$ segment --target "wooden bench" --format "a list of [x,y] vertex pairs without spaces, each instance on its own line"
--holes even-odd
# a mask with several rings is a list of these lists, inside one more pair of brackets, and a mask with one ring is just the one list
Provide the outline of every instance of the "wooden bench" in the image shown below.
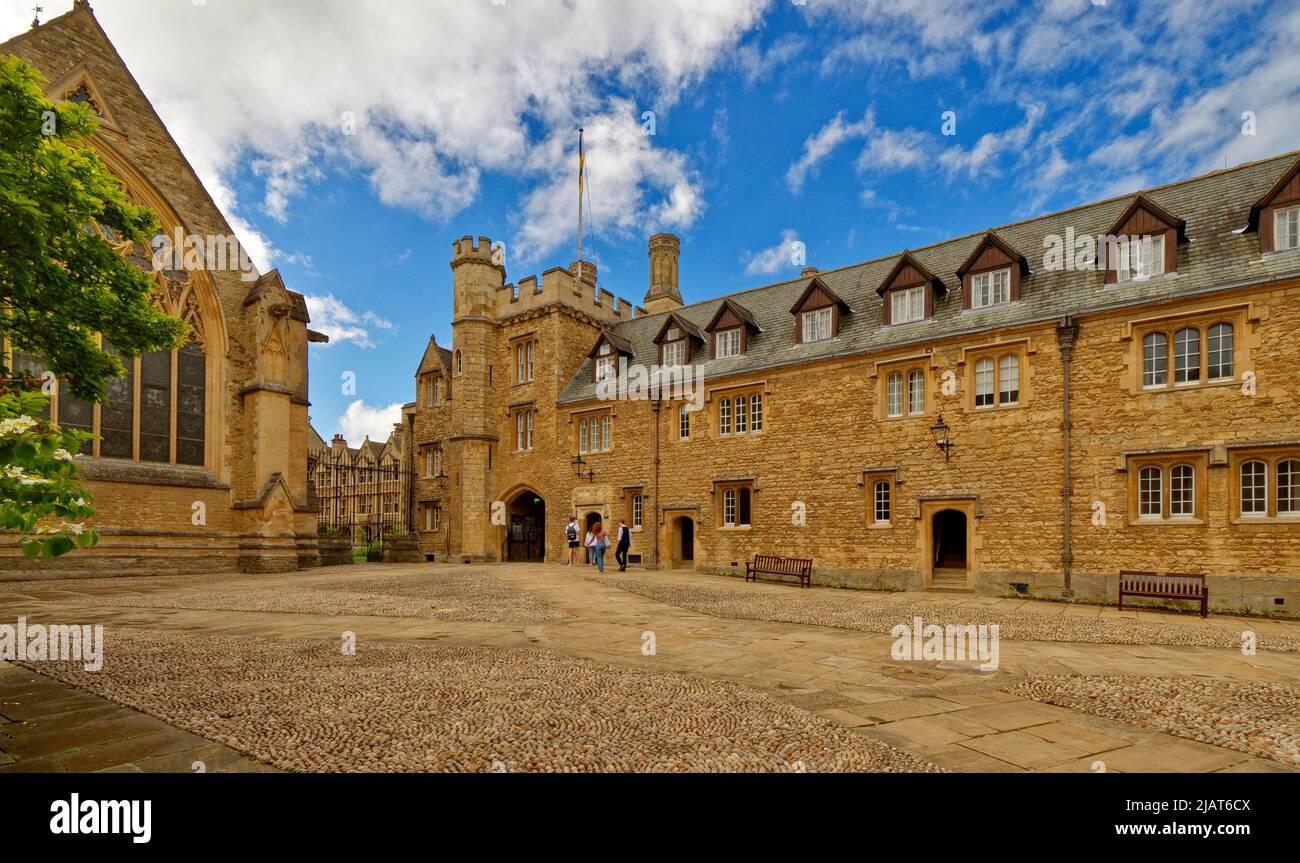
[[1121,571],[1119,583],[1119,610],[1123,610],[1124,596],[1199,601],[1201,617],[1208,617],[1208,587],[1205,574],[1172,573],[1159,574],[1155,572]]
[[784,558],[779,556],[769,555],[756,555],[753,560],[747,563],[746,581],[757,581],[759,573],[766,574],[797,577],[802,588],[810,587],[813,560],[809,559]]

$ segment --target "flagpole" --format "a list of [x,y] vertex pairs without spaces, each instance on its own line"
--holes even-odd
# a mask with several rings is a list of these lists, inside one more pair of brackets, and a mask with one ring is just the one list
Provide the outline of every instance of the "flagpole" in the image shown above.
[[584,271],[582,242],[583,238],[583,204],[584,162],[583,139],[584,130],[579,127],[579,144],[578,151],[579,155],[578,186],[578,238],[577,261],[577,271],[578,289],[582,290],[582,280]]

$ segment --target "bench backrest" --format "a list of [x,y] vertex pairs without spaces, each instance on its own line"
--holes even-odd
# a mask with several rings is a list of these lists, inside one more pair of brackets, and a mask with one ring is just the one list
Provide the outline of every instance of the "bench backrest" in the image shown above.
[[1178,596],[1200,597],[1206,586],[1206,574],[1170,573],[1161,574],[1153,572],[1121,571],[1120,576],[1121,585],[1126,593],[1145,593]]
[[782,574],[798,574],[811,569],[812,563],[811,559],[784,558],[779,556],[769,555],[755,555],[753,567],[758,570]]

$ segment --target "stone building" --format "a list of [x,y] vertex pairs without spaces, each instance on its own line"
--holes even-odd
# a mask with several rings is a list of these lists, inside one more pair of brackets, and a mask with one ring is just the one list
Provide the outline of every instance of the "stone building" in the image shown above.
[[[453,345],[446,351],[431,342],[417,375],[420,397],[408,410],[418,527],[426,554],[456,560],[563,559],[566,519],[628,521],[634,532],[633,556],[650,566],[731,569],[758,552],[812,557],[819,582],[890,588],[935,587],[1113,598],[1120,569],[1208,573],[1215,605],[1293,613],[1300,604],[1300,353],[1292,343],[1300,321],[1300,154],[1293,153],[860,263],[689,305],[680,301],[677,239],[660,234],[649,241],[651,282],[642,311],[597,288],[595,267],[556,269],[509,284],[487,238],[459,240],[452,248]],[[621,398],[608,385],[635,383],[661,365],[686,367],[704,375],[700,400]]]
[[[287,289],[277,270],[259,274],[243,256],[231,229],[84,1],[78,0],[71,11],[0,45],[0,55],[16,55],[45,75],[49,97],[88,103],[101,120],[91,144],[132,200],[157,212],[163,233],[181,248],[197,242],[197,258],[159,263],[147,248],[121,243],[120,252],[154,275],[156,304],[192,325],[192,338],[184,348],[126,361],[127,377],[110,383],[110,401],[95,406],[75,400],[62,385],[53,398],[52,411],[61,424],[100,435],[77,459],[98,510],[93,524],[103,537],[97,548],[71,554],[52,564],[28,564],[21,556],[17,537],[0,537],[0,579],[169,571],[287,571],[317,563],[316,515],[308,501],[307,344],[324,338],[311,332],[304,297]],[[11,367],[40,372],[41,361],[5,344]]]
[[335,435],[331,443],[327,445],[314,428],[310,428],[309,466],[318,512],[318,524],[321,531],[349,536],[357,543],[367,543],[380,535],[407,532],[410,495],[409,475],[404,462],[403,447],[406,431],[404,424],[398,422],[385,443],[380,444],[367,438],[357,447],[350,447],[342,435]]

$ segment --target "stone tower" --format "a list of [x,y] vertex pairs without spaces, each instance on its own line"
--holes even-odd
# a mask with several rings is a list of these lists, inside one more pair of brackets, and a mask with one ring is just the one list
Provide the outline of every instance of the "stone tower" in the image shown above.
[[[454,418],[449,442],[460,475],[452,478],[460,487],[449,517],[452,545],[464,558],[479,561],[487,559],[492,555],[491,503],[490,448],[497,441],[495,424],[491,415],[492,359],[497,349],[497,297],[504,284],[504,267],[495,262],[490,239],[480,236],[476,244],[467,236],[453,243],[452,269],[454,290],[453,343],[461,358],[461,367],[455,374]],[[499,369],[495,373],[506,374],[508,369]]]
[[649,258],[650,286],[643,303],[648,314],[677,310],[684,305],[678,288],[678,261],[680,249],[680,240],[672,234],[660,233],[651,237],[648,246]]

